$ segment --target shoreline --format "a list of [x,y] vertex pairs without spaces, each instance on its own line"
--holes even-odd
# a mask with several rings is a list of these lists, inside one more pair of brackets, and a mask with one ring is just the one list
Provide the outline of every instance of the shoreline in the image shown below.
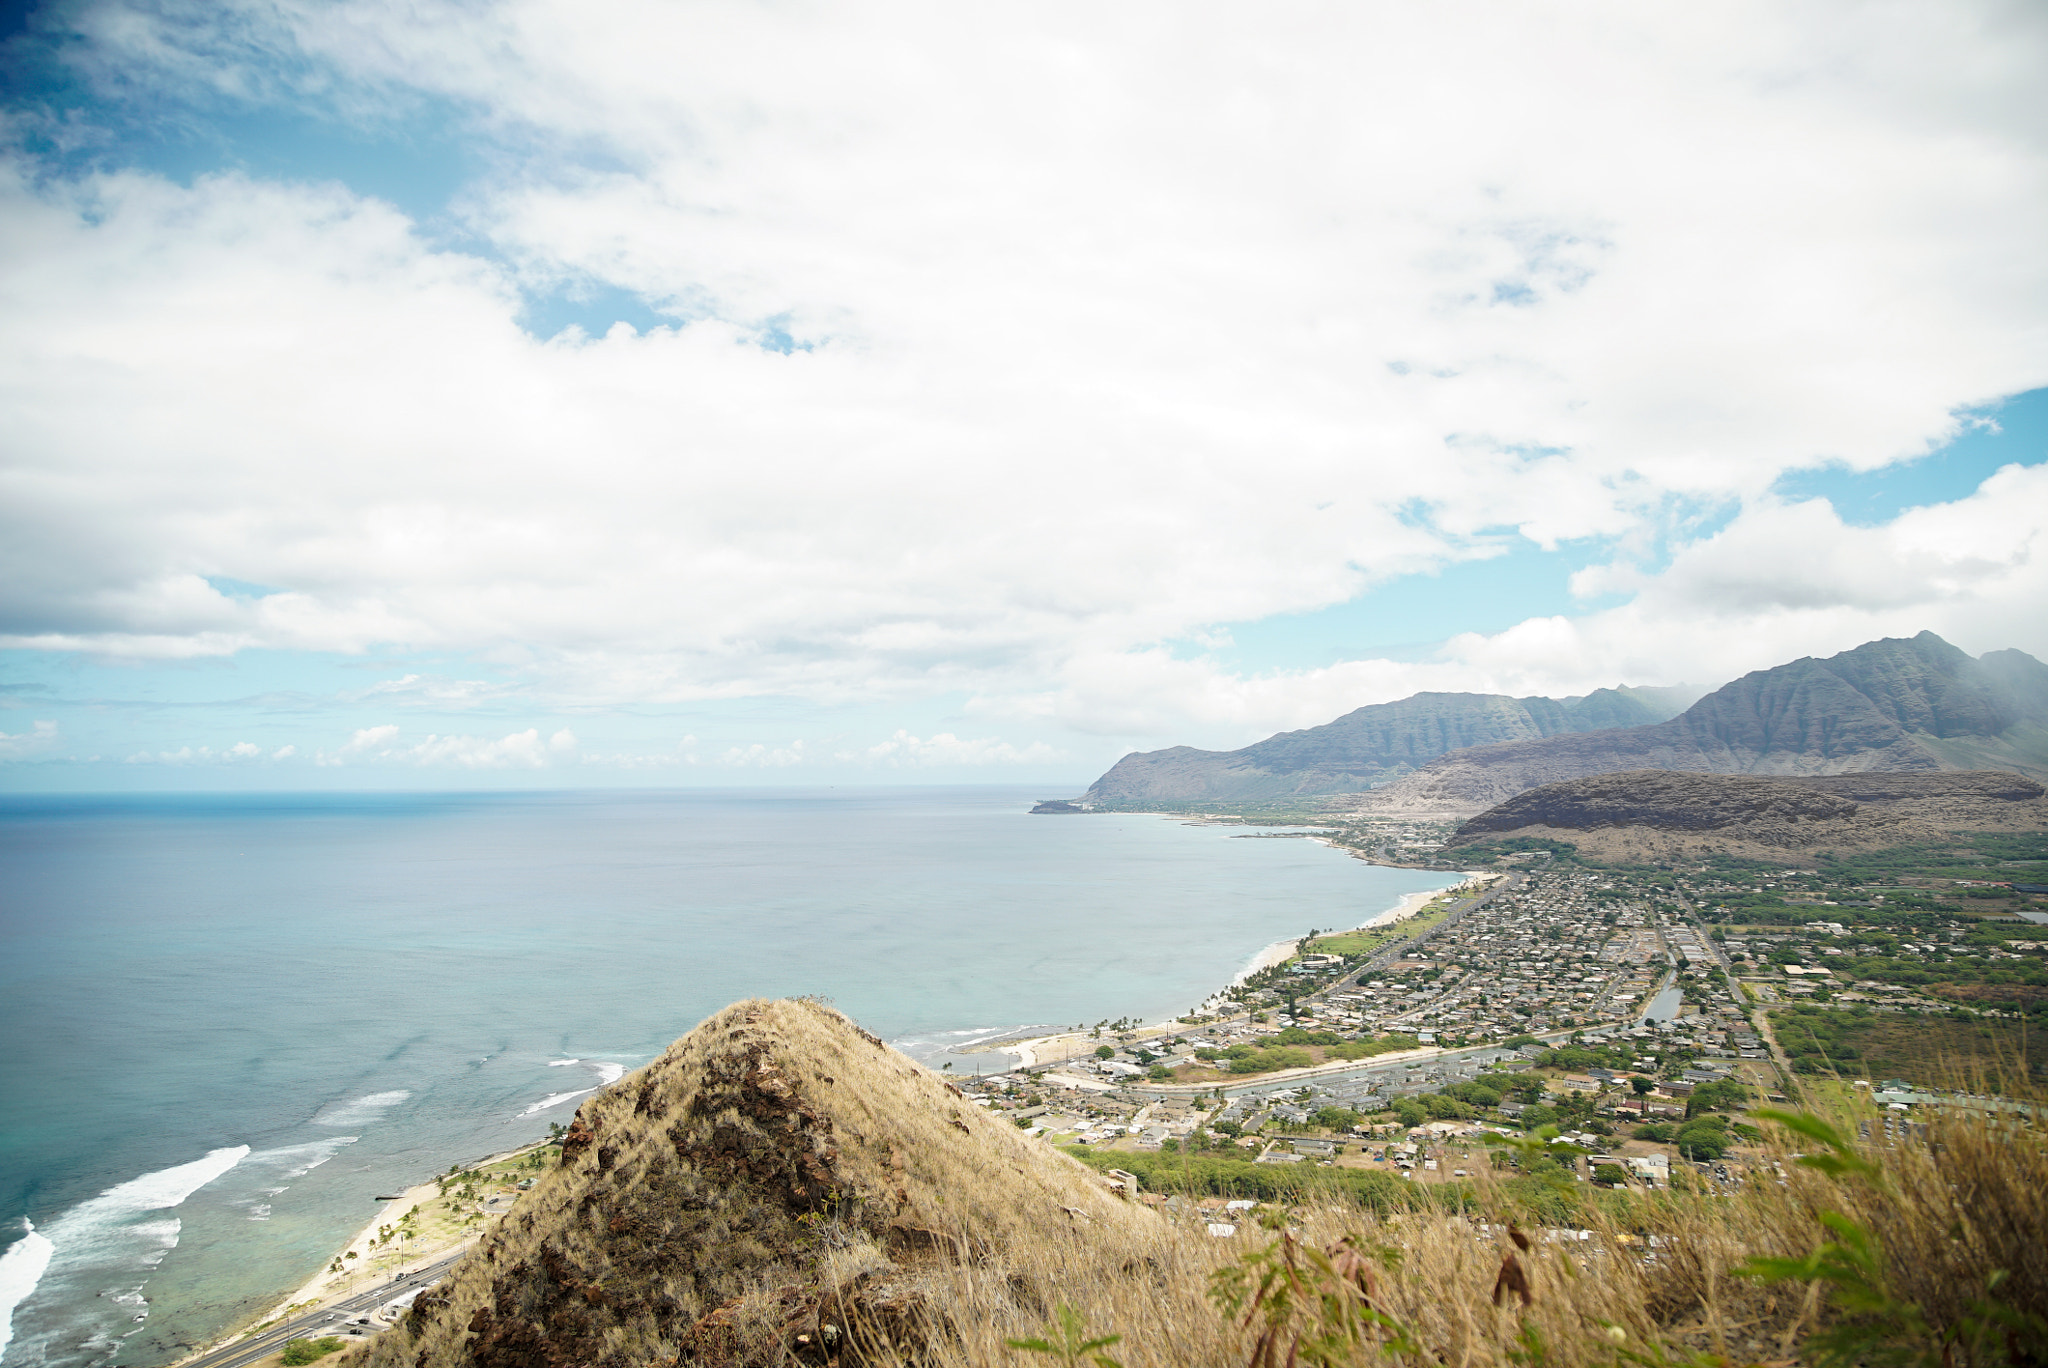
[[[485,1231],[485,1222],[452,1238],[421,1242],[406,1248],[403,1257],[386,1266],[371,1267],[380,1227],[394,1226],[410,1210],[441,1199],[438,1176],[409,1187],[382,1204],[371,1218],[309,1279],[268,1307],[172,1362],[172,1367],[230,1346],[267,1324],[353,1296],[382,1283],[402,1284],[406,1268],[424,1266],[478,1241]],[[526,1154],[550,1142],[541,1140],[484,1157],[464,1167],[478,1170]],[[346,1262],[352,1252],[358,1258],[357,1268],[333,1272],[334,1262]]]
[[[314,1310],[385,1282],[402,1283],[402,1269],[424,1266],[477,1242],[485,1231],[485,1222],[452,1238],[417,1242],[404,1249],[405,1258],[392,1260],[387,1246],[384,1263],[374,1267],[379,1229],[395,1226],[408,1211],[441,1199],[438,1174],[384,1202],[357,1233],[316,1273],[261,1314],[252,1316],[210,1343],[175,1361],[179,1364],[230,1345],[283,1316]],[[1017,1039],[1014,1033],[999,1033],[957,1053],[1000,1053],[1012,1057],[1011,1069],[1035,1068],[1086,1047],[1092,1037],[1084,1030],[1045,1033]],[[1457,880],[1437,889],[1402,893],[1391,906],[1348,931],[1380,930],[1411,919],[1434,900],[1454,890],[1488,882],[1492,876],[1463,870]],[[1294,957],[1304,936],[1274,941],[1257,951],[1231,981],[1231,987],[1242,983],[1252,975]],[[464,1165],[476,1170],[525,1154],[549,1142],[539,1140]],[[1171,1029],[1171,1022],[1140,1025],[1139,1033],[1154,1033]],[[357,1255],[357,1268],[333,1272],[333,1263],[347,1261],[350,1254]],[[1203,1000],[1204,1011],[1221,1001],[1220,991]],[[1333,849],[1344,849],[1323,838],[1310,838]],[[1187,820],[1184,814],[1153,814]],[[607,1087],[615,1080],[607,1080],[591,1092]]]
[[[1015,1057],[1009,1068],[1026,1070],[1048,1062],[1052,1056],[1066,1057],[1093,1038],[1086,1032],[1068,1031],[1020,1039],[998,1038],[960,1050],[956,1053],[1001,1053]],[[1459,871],[1459,880],[1436,890],[1421,890],[1400,895],[1394,906],[1377,914],[1359,926],[1331,934],[1383,929],[1415,917],[1428,903],[1455,890],[1481,884],[1499,876],[1478,871]],[[1303,936],[1274,941],[1257,951],[1228,986],[1237,986],[1259,971],[1282,963],[1294,956]],[[1205,1010],[1220,1002],[1221,992],[1206,997],[1201,1004]],[[1157,1023],[1139,1026],[1140,1032],[1168,1029]]]

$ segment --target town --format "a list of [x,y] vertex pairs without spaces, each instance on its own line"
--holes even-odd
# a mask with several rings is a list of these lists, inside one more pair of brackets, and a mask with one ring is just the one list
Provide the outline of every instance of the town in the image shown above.
[[[1501,1159],[1503,1142],[1539,1135],[1551,1143],[1533,1162],[1507,1150],[1507,1164],[1609,1186],[1663,1187],[1682,1180],[1731,1189],[1770,1165],[1747,1109],[1783,1102],[1824,1075],[1877,1101],[1888,1132],[1905,1133],[1914,1107],[1966,1099],[1923,1068],[1918,1079],[1861,1076],[1858,1049],[1841,1032],[1930,1031],[2021,1016],[2019,1008],[1968,1010],[1926,989],[1935,976],[2039,980],[2048,929],[2024,919],[2009,885],[1988,885],[2003,902],[1972,901],[1975,881],[1949,879],[1877,888],[1817,871],[1593,869],[1537,851],[1509,853],[1485,884],[1451,891],[1396,930],[1303,937],[1292,957],[1218,993],[1201,1012],[1158,1027],[1106,1022],[1059,1055],[958,1083],[974,1100],[1089,1161],[1122,1172],[1200,1156],[1248,1161],[1268,1171],[1300,1167],[1377,1172],[1402,1183],[1454,1183]],[[1215,1199],[1285,1194],[1286,1184],[1239,1174]]]

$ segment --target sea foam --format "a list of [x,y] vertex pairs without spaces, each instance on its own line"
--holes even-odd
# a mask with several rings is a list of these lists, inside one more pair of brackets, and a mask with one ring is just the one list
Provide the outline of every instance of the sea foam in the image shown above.
[[343,1103],[331,1104],[320,1111],[313,1119],[313,1124],[338,1128],[352,1128],[371,1124],[381,1119],[385,1111],[409,1098],[413,1094],[408,1090],[392,1090],[368,1095]]
[[[360,1137],[350,1135],[332,1137],[316,1141],[254,1152],[246,1156],[244,1163],[250,1167],[268,1166],[278,1168],[282,1179],[296,1179],[327,1162],[342,1148],[357,1143]],[[282,1191],[282,1189],[265,1189],[271,1191]]]
[[[0,1257],[0,1302],[7,1310],[6,1341],[13,1337],[13,1312],[27,1303],[48,1276],[56,1282],[78,1282],[85,1276],[121,1278],[121,1286],[108,1300],[137,1322],[148,1315],[148,1304],[141,1291],[149,1275],[177,1245],[182,1226],[176,1217],[144,1219],[152,1213],[172,1209],[240,1163],[251,1151],[246,1145],[215,1149],[201,1159],[143,1175],[110,1188],[59,1215],[42,1233],[33,1230]],[[94,1340],[107,1338],[107,1328],[95,1327]]]
[[50,1240],[35,1231],[34,1224],[24,1217],[22,1221],[27,1233],[0,1255],[0,1355],[3,1355],[12,1336],[12,1315],[15,1307],[33,1291],[50,1262],[55,1247]]
[[551,1094],[528,1106],[520,1115],[524,1117],[532,1116],[576,1098],[583,1097],[615,1082],[625,1074],[627,1066],[620,1063],[573,1060],[551,1061],[550,1067],[579,1064],[591,1069],[597,1074],[599,1081],[596,1086],[578,1090]]

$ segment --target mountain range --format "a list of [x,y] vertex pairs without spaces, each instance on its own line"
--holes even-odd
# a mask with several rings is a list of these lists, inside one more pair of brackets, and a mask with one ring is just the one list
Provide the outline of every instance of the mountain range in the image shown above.
[[1127,756],[1093,785],[1082,801],[1247,799],[1284,795],[1352,795],[1342,804],[1364,814],[1441,820],[1468,818],[1538,786],[1600,774],[1649,769],[1724,774],[1815,775],[1867,772],[2005,770],[2048,779],[2048,666],[2016,649],[1971,656],[1929,631],[1917,636],[1874,641],[1825,659],[1809,657],[1744,675],[1678,711],[1676,690],[1612,689],[1570,700],[1510,699],[1490,695],[1430,694],[1358,710],[1323,727],[1284,733],[1239,751],[1218,753],[1183,748]]
[[1674,716],[1693,697],[1682,689],[1618,687],[1562,699],[1467,693],[1423,692],[1395,702],[1364,706],[1321,726],[1283,733],[1239,750],[1218,753],[1184,746],[1126,756],[1089,788],[1085,801],[1247,799],[1360,792],[1379,787],[1451,751],[1470,747],[1649,724]]

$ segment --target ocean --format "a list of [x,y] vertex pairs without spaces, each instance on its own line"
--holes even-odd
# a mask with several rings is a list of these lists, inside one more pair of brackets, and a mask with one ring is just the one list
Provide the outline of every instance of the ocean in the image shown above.
[[946,1053],[999,1030],[1185,1013],[1277,938],[1361,923],[1456,876],[1372,867],[1319,844],[1140,815],[1030,816],[1023,789],[958,789],[0,799],[0,1080],[0,1365],[165,1364],[297,1287],[377,1211],[372,1198],[542,1135],[588,1092],[646,1061],[708,1014],[739,997],[819,994],[901,1049],[971,1071],[1006,1058]]

